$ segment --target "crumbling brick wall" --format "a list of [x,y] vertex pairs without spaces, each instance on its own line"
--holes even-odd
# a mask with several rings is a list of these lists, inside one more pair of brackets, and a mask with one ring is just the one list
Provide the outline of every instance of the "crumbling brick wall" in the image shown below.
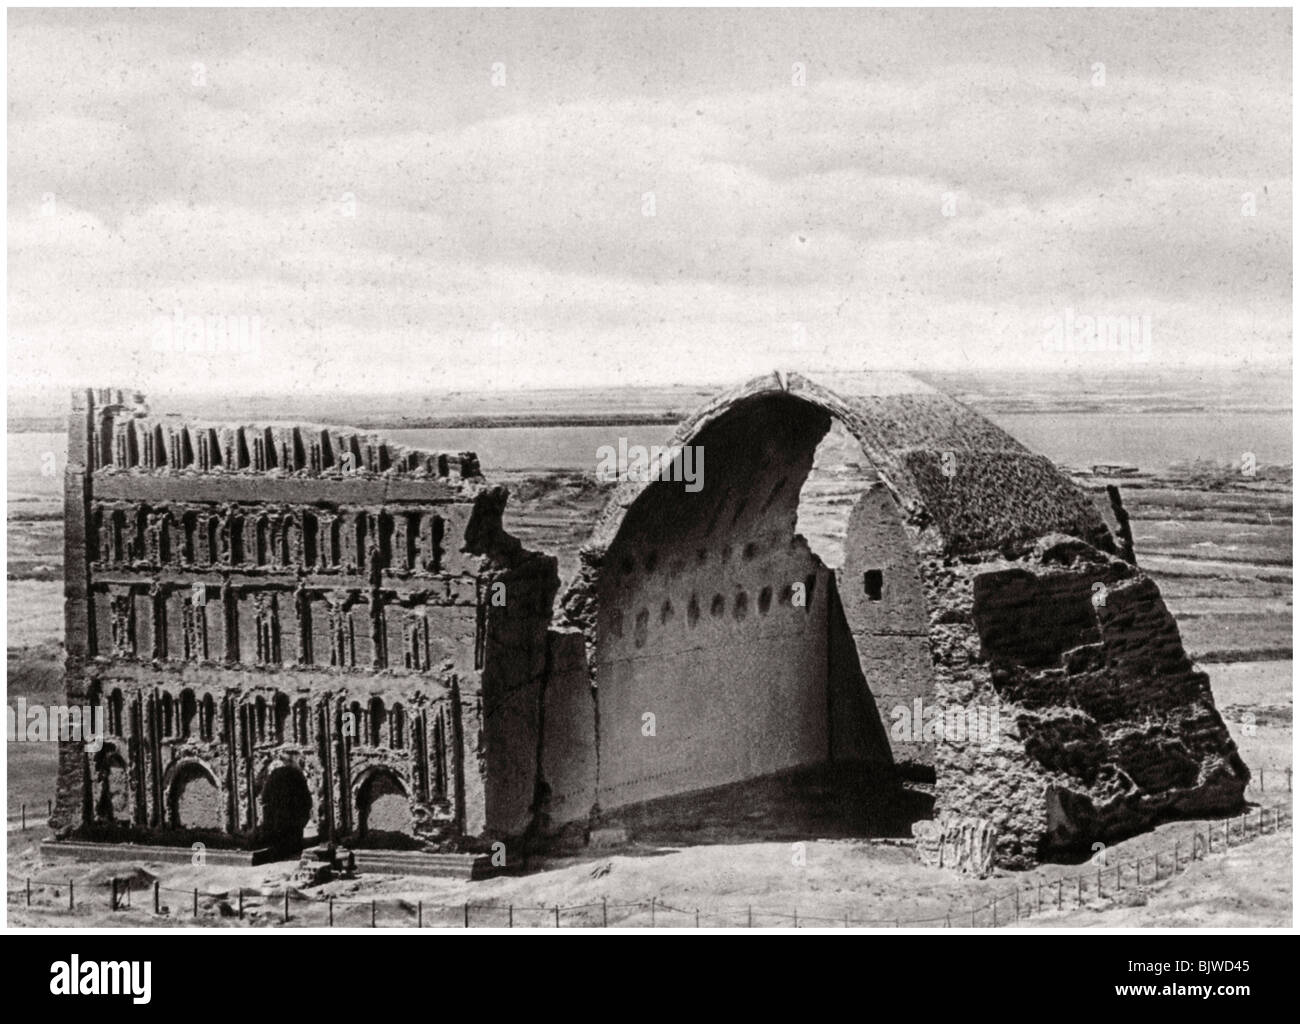
[[[893,722],[899,708],[911,714],[917,702],[930,703],[933,693],[927,602],[917,557],[894,494],[879,480],[859,498],[849,517],[844,544],[844,562],[837,571],[839,583],[837,590],[853,655],[861,671],[861,681],[873,706],[860,717],[879,719],[883,730]],[[893,763],[904,776],[925,778],[933,773],[933,747],[893,730],[888,739]],[[862,756],[857,750],[868,751],[875,745],[859,739],[856,748],[845,747],[839,757]],[[832,726],[840,737],[848,730]]]
[[997,710],[1001,733],[994,743],[968,739],[946,740],[935,749],[942,783],[938,789],[938,813],[991,821],[998,832],[998,861],[1022,866],[1053,852],[1112,840],[1140,830],[1168,815],[1229,811],[1239,807],[1248,774],[1214,705],[1207,676],[1192,665],[1155,584],[1131,563],[1073,537],[1051,533],[1020,552],[928,562],[925,574],[936,603],[935,657],[940,699],[964,705],[979,705]]
[[[509,650],[524,618],[544,637],[551,597],[522,577],[512,540],[499,526],[503,499],[483,481],[474,455],[428,453],[395,446],[369,434],[306,425],[213,425],[150,416],[140,396],[104,390],[74,395],[66,486],[66,572],[67,700],[103,706],[110,727],[107,750],[93,760],[77,743],[62,744],[56,825],[108,839],[209,833],[222,842],[269,843],[267,819],[279,824],[282,780],[269,790],[277,806],[267,807],[268,780],[284,769],[310,797],[309,817],[323,837],[360,839],[371,794],[405,795],[409,813],[399,829],[409,839],[452,845],[485,832],[482,680],[510,680]],[[501,581],[518,588],[507,614],[490,611],[491,584]]]

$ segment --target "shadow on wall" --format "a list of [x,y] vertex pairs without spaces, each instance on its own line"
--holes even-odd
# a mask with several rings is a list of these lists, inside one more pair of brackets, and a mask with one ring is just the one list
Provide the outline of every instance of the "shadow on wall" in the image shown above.
[[717,788],[641,803],[601,816],[602,827],[624,830],[639,843],[674,845],[739,844],[810,839],[877,838],[910,838],[912,822],[933,817],[933,795],[899,784],[897,778],[879,763],[826,763],[758,779],[750,779]]

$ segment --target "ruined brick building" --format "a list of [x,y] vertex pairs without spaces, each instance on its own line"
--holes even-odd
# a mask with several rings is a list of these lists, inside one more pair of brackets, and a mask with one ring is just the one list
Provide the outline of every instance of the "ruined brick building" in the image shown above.
[[[99,754],[62,746],[57,825],[101,839],[204,835],[237,844],[291,845],[305,833],[357,842],[463,849],[493,838],[577,835],[603,824],[716,813],[718,793],[738,809],[768,781],[823,766],[852,767],[864,798],[910,777],[932,784],[936,819],[990,825],[1000,863],[1012,865],[1144,828],[1164,816],[1237,808],[1249,776],[1153,582],[1138,568],[1117,491],[1100,508],[1055,467],[964,406],[907,376],[880,374],[818,384],[794,374],[762,377],[719,397],[681,424],[672,442],[707,452],[702,488],[660,478],[620,483],[581,554],[581,568],[562,594],[555,558],[526,550],[502,528],[507,492],[483,479],[475,457],[412,451],[354,431],[298,425],[214,425],[152,415],[121,392],[85,393],[74,400],[66,494],[67,699],[105,707],[111,736]],[[848,515],[842,564],[829,568],[795,529],[800,491],[833,420],[853,436],[874,473]],[[893,709],[995,710],[1000,731],[921,743],[890,730]]]

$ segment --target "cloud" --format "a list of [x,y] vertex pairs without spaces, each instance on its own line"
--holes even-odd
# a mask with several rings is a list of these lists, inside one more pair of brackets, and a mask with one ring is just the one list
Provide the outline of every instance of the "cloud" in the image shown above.
[[[641,12],[628,26],[575,11],[528,20],[536,32],[503,34],[507,12],[305,17],[301,12],[135,12],[19,12],[10,20],[9,253],[11,333],[29,342],[10,349],[11,374],[80,382],[178,371],[140,363],[153,318],[172,310],[260,316],[267,342],[247,386],[413,389],[439,382],[472,386],[734,376],[759,359],[860,366],[1052,362],[1025,347],[1026,327],[1063,307],[1156,315],[1171,363],[1290,357],[1290,57],[1273,11],[1214,23],[1238,29],[1206,38],[1203,18],[1098,12],[1047,20],[1035,13],[867,18],[880,31],[855,44],[846,11],[774,19],[751,11],[753,33],[727,36],[736,14]],[[224,388],[221,360],[205,358],[187,371],[197,383]],[[807,61],[809,85],[789,84],[791,53]],[[491,86],[494,57],[508,66],[508,86]],[[1106,85],[1093,85],[1092,64],[1107,57]],[[1008,23],[1022,28],[1014,46],[999,37]]]

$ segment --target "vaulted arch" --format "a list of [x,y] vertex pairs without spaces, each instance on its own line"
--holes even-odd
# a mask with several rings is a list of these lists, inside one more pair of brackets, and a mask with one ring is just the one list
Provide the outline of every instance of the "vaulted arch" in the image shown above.
[[223,830],[223,795],[215,774],[206,763],[196,758],[186,758],[172,764],[164,775],[164,787],[170,827],[177,828],[207,830]]

